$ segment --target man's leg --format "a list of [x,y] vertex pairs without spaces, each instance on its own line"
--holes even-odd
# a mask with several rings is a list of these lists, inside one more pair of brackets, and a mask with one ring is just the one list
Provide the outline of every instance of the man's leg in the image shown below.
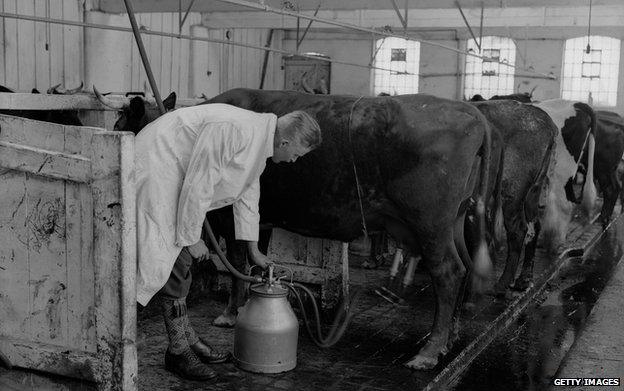
[[214,349],[202,338],[198,337],[193,328],[187,315],[186,298],[189,292],[192,279],[190,268],[192,264],[192,257],[185,247],[177,259],[167,284],[162,288],[161,293],[163,297],[173,299],[173,305],[180,309],[177,313],[179,313],[181,318],[180,322],[183,326],[187,344],[202,362],[210,364],[222,363],[227,361],[230,357],[229,352],[220,352]]
[[197,380],[204,380],[216,377],[216,372],[202,364],[191,348],[187,339],[188,319],[187,315],[186,298],[192,280],[190,270],[192,258],[187,249],[183,249],[176,261],[166,285],[159,291],[162,301],[162,310],[169,341],[169,346],[165,355],[165,368],[186,379]]

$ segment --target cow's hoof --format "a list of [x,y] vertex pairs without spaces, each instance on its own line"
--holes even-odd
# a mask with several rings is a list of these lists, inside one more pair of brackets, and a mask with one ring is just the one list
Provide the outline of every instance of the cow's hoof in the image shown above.
[[217,327],[230,328],[234,327],[234,326],[236,322],[236,316],[231,314],[223,314],[213,320],[212,324]]
[[404,364],[408,368],[415,370],[423,370],[430,369],[436,366],[438,362],[437,357],[430,357],[422,355],[415,355],[411,360]]

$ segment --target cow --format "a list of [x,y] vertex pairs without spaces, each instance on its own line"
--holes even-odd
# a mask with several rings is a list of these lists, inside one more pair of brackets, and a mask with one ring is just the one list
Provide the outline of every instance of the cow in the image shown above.
[[[604,200],[599,218],[604,227],[609,223],[618,195],[622,190],[621,178],[618,169],[624,153],[624,118],[613,112],[596,110],[597,122],[595,168],[596,181],[603,195]],[[621,194],[622,200],[624,200],[624,193]]]
[[[532,102],[532,94],[524,92],[526,93],[517,93],[506,95],[495,95],[490,98],[490,100],[512,100],[524,103],[528,103]],[[487,101],[483,96],[479,94],[475,94],[469,101],[474,102]]]
[[[311,95],[288,91],[272,91],[233,89],[213,98],[206,103],[224,103],[259,112],[270,112],[280,115],[293,110],[306,110],[318,120],[323,133],[323,145],[289,167],[269,162],[261,178],[261,220],[300,234],[348,242],[361,236],[363,217],[369,230],[384,229],[404,248],[421,255],[432,279],[436,296],[436,312],[433,327],[427,343],[406,365],[413,369],[429,368],[437,364],[439,355],[446,353],[456,338],[458,315],[456,309],[468,260],[462,259],[454,242],[464,240],[456,231],[464,222],[464,216],[472,195],[477,194],[477,210],[483,214],[490,169],[491,133],[487,121],[477,109],[467,104],[424,95],[414,95],[407,97],[366,97]],[[474,261],[476,271],[488,257],[481,235],[482,245]],[[354,164],[357,168],[362,197],[361,201],[364,217],[360,215],[358,195],[354,178]]]
[[[596,199],[596,190],[594,182],[594,162],[596,129],[597,125],[596,116],[592,108],[584,103],[558,99],[532,103],[532,105],[545,111],[552,119],[558,129],[555,139],[555,152],[556,160],[553,173],[549,177],[550,184],[548,191],[542,224],[542,230],[544,237],[552,252],[556,251],[564,242],[575,204],[581,203],[582,209],[587,217],[591,217]],[[578,170],[579,164],[584,155],[588,161],[588,168],[581,197],[577,196],[573,188],[574,178]]]
[[[113,100],[100,93],[95,86],[93,88],[95,96],[100,102],[106,106],[120,111],[120,115],[114,126],[115,131],[123,130],[132,132],[136,135],[144,126],[161,116],[157,106],[151,103],[139,96],[135,96],[131,98],[127,98],[126,101]],[[163,105],[167,111],[174,109],[177,97],[175,92],[171,92],[163,101]]]
[[[556,138],[556,163],[553,171],[549,177],[550,184],[545,207],[545,214],[542,219],[542,225],[544,236],[551,252],[555,252],[565,240],[574,205],[581,202],[586,216],[590,218],[596,198],[596,190],[594,182],[594,167],[606,154],[601,151],[606,147],[603,143],[597,144],[597,118],[593,109],[585,103],[559,99],[553,99],[540,102],[530,102],[532,104],[548,113],[558,128],[558,134]],[[583,196],[578,198],[573,189],[574,178],[579,168],[583,166],[583,160],[588,168],[587,178],[583,180]],[[525,98],[519,98],[519,94],[506,95],[507,99],[525,102]],[[480,95],[472,98],[476,100],[483,99]],[[532,92],[528,94],[531,98]],[[588,159],[592,164],[587,163]]]
[[[504,271],[495,286],[495,291],[500,294],[511,288],[522,290],[527,288],[532,279],[533,260],[538,236],[540,232],[539,209],[540,195],[548,180],[547,175],[553,161],[555,137],[558,131],[555,124],[545,112],[533,106],[521,104],[513,100],[492,100],[473,103],[485,116],[493,129],[497,130],[502,136],[505,150],[502,177],[501,197],[502,201],[502,214],[507,237],[507,256]],[[524,256],[522,272],[517,281],[512,287],[523,248],[524,246]]]
[[[82,126],[82,123],[79,118],[77,110],[0,110],[0,114],[11,115],[35,120],[49,122],[64,125]],[[9,93],[14,93],[14,91],[4,86],[0,86],[0,92]],[[38,94],[40,92],[36,89],[32,89],[32,93]]]
[[[260,221],[301,234],[348,242],[362,235],[362,219],[369,230],[385,230],[404,248],[421,255],[431,276],[436,296],[435,318],[427,344],[405,364],[412,369],[431,368],[437,364],[439,356],[446,353],[457,338],[459,315],[457,309],[467,268],[473,266],[472,259],[465,259],[457,252],[464,237],[456,232],[462,231],[466,212],[475,196],[479,221],[483,221],[487,191],[491,186],[489,179],[492,135],[487,121],[477,109],[467,104],[425,95],[416,95],[406,98],[313,95],[289,91],[268,91],[244,89],[234,89],[217,96],[205,103],[224,103],[259,112],[270,112],[280,115],[293,110],[305,110],[315,117],[321,126],[324,142],[320,147],[288,167],[269,162],[261,178]],[[490,263],[481,228],[480,243],[473,257],[475,272],[482,273]],[[239,268],[244,260],[243,254],[232,254],[228,245],[228,255]],[[358,192],[355,186],[354,165],[357,169],[363,215],[360,215]],[[235,313],[237,300],[231,298],[224,315]]]

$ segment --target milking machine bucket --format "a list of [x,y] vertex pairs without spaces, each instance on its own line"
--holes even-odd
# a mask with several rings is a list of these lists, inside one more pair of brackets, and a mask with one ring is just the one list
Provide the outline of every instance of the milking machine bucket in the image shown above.
[[269,278],[264,282],[255,284],[250,287],[250,297],[244,306],[240,308],[236,322],[235,329],[233,354],[236,365],[243,370],[259,373],[279,373],[295,369],[297,358],[297,347],[299,327],[299,322],[287,299],[289,289],[278,281],[273,279],[273,266],[269,266]]

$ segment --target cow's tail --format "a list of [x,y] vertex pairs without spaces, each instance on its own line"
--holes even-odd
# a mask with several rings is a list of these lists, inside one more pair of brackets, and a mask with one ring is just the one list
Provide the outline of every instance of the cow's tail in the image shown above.
[[504,225],[504,221],[502,207],[502,194],[501,194],[504,165],[504,148],[501,149],[497,166],[498,166],[496,181],[493,195],[494,199],[493,212],[494,212],[492,229],[494,241],[497,247],[501,245],[503,239]]
[[591,107],[584,105],[582,106],[591,118],[591,127],[588,139],[588,164],[587,173],[583,187],[582,204],[583,209],[588,217],[591,219],[591,214],[595,205],[597,196],[597,192],[594,180],[594,165],[595,143],[595,136],[597,132],[597,121],[595,113]]
[[490,275],[492,268],[492,264],[486,240],[486,224],[485,211],[486,199],[488,188],[488,178],[491,161],[492,139],[491,130],[487,121],[483,118],[482,122],[485,130],[481,150],[482,150],[479,180],[479,190],[477,198],[476,216],[478,220],[479,234],[479,242],[476,252],[473,257],[473,269],[475,280],[485,279]]
[[540,168],[540,170],[536,176],[529,190],[525,199],[524,206],[525,220],[528,222],[532,222],[539,218],[539,206],[542,198],[544,198],[548,196],[547,192],[550,185],[548,174],[552,169],[554,164],[555,142],[554,138],[551,138],[550,142],[544,154]]

